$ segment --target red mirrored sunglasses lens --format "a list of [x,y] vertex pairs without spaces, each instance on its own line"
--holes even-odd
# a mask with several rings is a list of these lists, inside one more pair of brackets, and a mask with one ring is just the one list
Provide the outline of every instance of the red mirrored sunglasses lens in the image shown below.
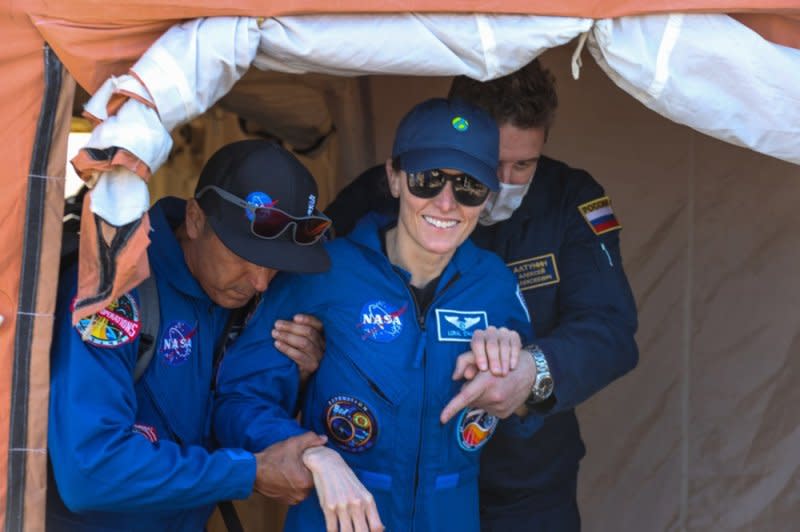
[[295,225],[293,235],[294,241],[299,244],[311,244],[319,240],[331,224],[329,219],[318,217],[312,217],[296,219],[284,212],[273,208],[256,208],[255,217],[252,224],[253,231],[258,235],[269,239],[277,237],[291,225]]
[[255,211],[255,217],[252,224],[254,232],[258,235],[268,238],[274,238],[281,234],[292,221],[295,221],[285,213],[278,210],[266,208],[257,208]]
[[297,220],[294,237],[296,242],[300,243],[309,244],[315,242],[320,239],[325,232],[331,225],[331,221],[329,220],[318,218],[311,218],[298,221]]

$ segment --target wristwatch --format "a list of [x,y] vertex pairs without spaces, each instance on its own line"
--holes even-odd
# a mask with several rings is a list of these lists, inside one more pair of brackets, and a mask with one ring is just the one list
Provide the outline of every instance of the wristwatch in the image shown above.
[[531,353],[536,369],[536,376],[529,396],[525,402],[526,406],[530,407],[548,399],[553,392],[554,384],[545,355],[537,345],[533,344],[523,348]]

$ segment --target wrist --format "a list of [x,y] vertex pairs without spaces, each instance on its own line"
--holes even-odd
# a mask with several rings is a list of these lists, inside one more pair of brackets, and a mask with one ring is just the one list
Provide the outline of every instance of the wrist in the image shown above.
[[535,344],[530,344],[524,348],[530,354],[533,365],[533,372],[534,376],[531,382],[530,393],[524,404],[529,408],[533,408],[538,404],[548,400],[552,395],[554,387],[554,383],[546,357],[540,348]]
[[324,460],[329,460],[339,456],[336,452],[324,446],[318,446],[314,447],[310,447],[304,450],[302,454],[302,459],[303,463],[308,469],[313,471],[320,469]]

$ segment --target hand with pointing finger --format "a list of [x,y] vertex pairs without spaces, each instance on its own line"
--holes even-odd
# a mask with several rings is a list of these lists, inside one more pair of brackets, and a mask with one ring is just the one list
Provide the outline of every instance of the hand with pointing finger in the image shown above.
[[516,368],[503,377],[499,377],[488,371],[479,371],[474,353],[470,352],[460,355],[457,360],[455,369],[452,376],[453,380],[467,379],[457,395],[445,406],[440,415],[440,422],[446,423],[459,412],[466,407],[475,407],[484,409],[491,414],[502,418],[506,418],[519,409],[524,407],[524,403],[529,395],[536,376],[536,370],[532,357],[528,355],[527,351],[523,351]]

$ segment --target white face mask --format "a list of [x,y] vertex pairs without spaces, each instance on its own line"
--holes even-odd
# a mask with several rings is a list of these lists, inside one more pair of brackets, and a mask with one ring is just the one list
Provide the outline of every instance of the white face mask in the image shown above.
[[516,185],[499,182],[499,192],[490,192],[489,197],[479,217],[479,223],[484,226],[494,224],[501,221],[507,220],[520,205],[530,186],[532,178],[526,184]]

